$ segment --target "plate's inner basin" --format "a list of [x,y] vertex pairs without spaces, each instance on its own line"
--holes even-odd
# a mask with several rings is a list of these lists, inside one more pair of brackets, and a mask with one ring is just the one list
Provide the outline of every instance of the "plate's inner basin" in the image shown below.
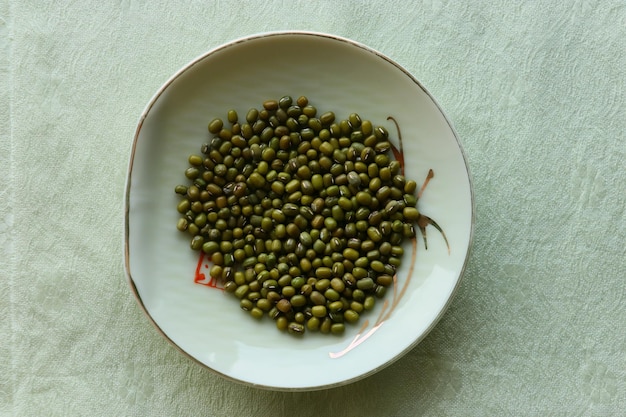
[[[373,372],[397,358],[423,337],[440,317],[458,283],[470,243],[472,223],[472,196],[465,161],[453,131],[433,99],[402,69],[370,50],[336,38],[307,34],[257,36],[211,52],[176,75],[155,98],[148,108],[136,138],[128,189],[127,268],[141,302],[154,322],[171,341],[195,359],[229,378],[267,387],[300,389],[324,387],[357,379]],[[395,303],[391,287],[384,298],[395,307],[389,315],[381,301],[355,325],[347,327],[342,337],[309,333],[302,339],[277,331],[271,319],[256,321],[239,308],[238,299],[218,289],[194,283],[198,259],[199,253],[189,249],[189,236],[176,231],[178,197],[173,192],[175,185],[183,182],[188,155],[197,153],[208,137],[207,123],[215,117],[225,118],[227,109],[235,109],[241,115],[268,99],[279,99],[282,95],[306,96],[321,110],[335,112],[338,118],[346,118],[352,111],[388,129],[391,141],[397,145],[397,129],[386,117],[394,116],[402,130],[406,177],[421,184],[431,168],[435,174],[418,204],[420,211],[436,220],[445,231],[450,247],[450,254],[441,235],[432,228],[428,230],[428,251],[418,235],[414,270],[409,278],[411,242],[406,243],[403,264],[398,273],[397,289],[407,288]]]

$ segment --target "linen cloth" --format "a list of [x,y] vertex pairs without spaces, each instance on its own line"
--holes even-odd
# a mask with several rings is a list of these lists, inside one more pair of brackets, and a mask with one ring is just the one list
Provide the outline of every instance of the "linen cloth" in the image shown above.
[[[626,134],[626,4],[623,0],[525,1],[316,1],[94,1],[1,0],[0,5],[0,243],[0,415],[13,416],[322,416],[512,416],[557,415],[605,416],[626,414]],[[122,255],[124,186],[131,143],[140,113],[159,86],[188,61],[229,40],[260,32],[291,29],[326,32],[354,39],[386,54],[410,71],[437,99],[455,127],[467,155],[474,186],[476,213],[474,244],[463,281],[448,311],[427,338],[398,362],[362,381],[335,389],[303,393],[268,392],[229,382],[192,362],[165,341],[142,314],[125,280]]]

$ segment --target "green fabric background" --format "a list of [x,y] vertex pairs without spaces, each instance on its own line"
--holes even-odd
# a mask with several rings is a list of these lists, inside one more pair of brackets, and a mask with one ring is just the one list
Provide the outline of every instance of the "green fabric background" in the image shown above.
[[[419,416],[622,415],[626,409],[626,133],[626,3],[622,1],[442,1],[279,1],[63,1],[0,0],[0,318],[0,415],[15,416],[295,416]],[[455,126],[467,155],[474,184],[476,211],[474,245],[463,282],[446,315],[422,343],[396,363],[365,380],[336,389],[307,393],[280,393],[257,390],[224,380],[177,353],[148,323],[125,282],[122,257],[124,184],[132,139],[140,112],[160,85],[189,60],[231,39],[266,30],[313,30],[344,36],[374,47],[404,66],[435,96]]]

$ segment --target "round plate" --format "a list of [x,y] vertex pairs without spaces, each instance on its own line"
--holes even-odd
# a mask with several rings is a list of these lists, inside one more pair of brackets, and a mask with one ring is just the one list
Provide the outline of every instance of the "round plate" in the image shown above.
[[[401,357],[423,339],[441,317],[458,286],[468,256],[473,230],[473,197],[467,164],[452,126],[430,94],[407,71],[382,54],[356,42],[335,36],[305,32],[278,32],[252,36],[220,46],[186,65],[160,88],[141,116],[132,147],[125,197],[125,268],[132,290],[150,320],[167,339],[188,356],[226,378],[259,387],[278,390],[314,390],[346,384],[370,375]],[[416,241],[406,243],[404,260],[393,289],[355,325],[348,325],[343,336],[310,333],[298,338],[276,329],[272,319],[255,320],[239,308],[238,300],[205,278],[209,263],[189,248],[189,235],[176,231],[178,197],[173,191],[176,185],[183,182],[188,156],[198,151],[208,136],[207,123],[215,117],[225,118],[227,110],[234,109],[241,115],[269,98],[278,99],[284,95],[305,96],[321,111],[334,111],[338,118],[347,118],[352,111],[388,129],[392,142],[398,147],[398,131],[390,116],[396,120],[402,134],[406,176],[421,185],[431,169],[434,174],[418,203],[419,211],[438,222],[450,246],[433,226],[427,227],[427,250],[419,232]]]

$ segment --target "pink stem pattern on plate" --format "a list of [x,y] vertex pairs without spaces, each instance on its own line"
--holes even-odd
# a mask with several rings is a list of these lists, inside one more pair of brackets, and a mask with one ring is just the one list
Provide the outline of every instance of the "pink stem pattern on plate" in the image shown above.
[[[369,325],[369,320],[366,321],[352,341],[342,350],[338,352],[329,352],[330,358],[338,358],[343,356],[361,344],[375,333],[391,315],[405,294],[410,282],[414,270],[417,253],[417,240],[415,236],[411,239],[412,251],[409,270],[401,289],[398,291],[398,277],[396,273],[393,278],[393,294],[391,307],[386,299],[374,325],[367,333],[364,333]],[[424,240],[425,249],[428,249],[427,243],[426,226],[431,225],[434,227],[442,234],[448,250],[448,254],[450,254],[450,247],[446,236],[442,228],[433,220],[429,217],[420,213],[417,223]],[[395,158],[400,164],[401,174],[405,175],[405,163],[401,130],[398,123],[393,116],[389,116],[386,120],[391,120],[395,125],[398,133],[399,149],[392,144],[391,150]],[[419,200],[431,179],[434,178],[434,171],[430,169],[423,184],[418,193],[417,198]]]

